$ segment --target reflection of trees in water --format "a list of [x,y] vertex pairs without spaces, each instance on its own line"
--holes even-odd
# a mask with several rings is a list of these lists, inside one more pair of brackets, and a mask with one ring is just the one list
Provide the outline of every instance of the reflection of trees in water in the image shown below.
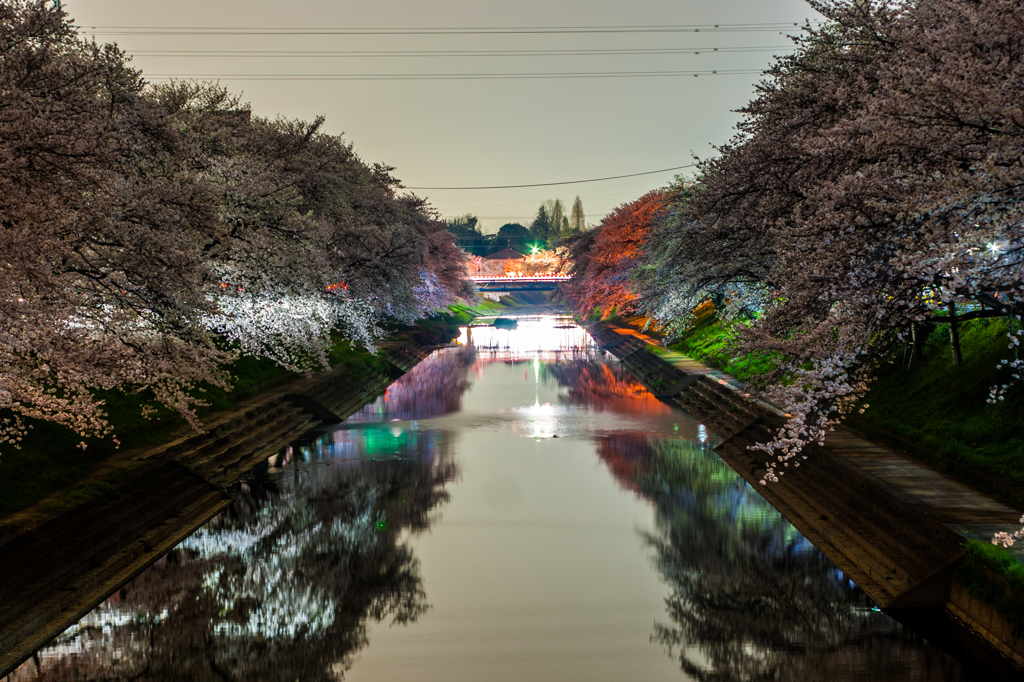
[[884,614],[872,609],[873,603],[714,453],[710,445],[672,439],[657,439],[641,434],[620,434],[601,439],[598,453],[624,486],[638,491],[656,505],[657,531],[644,536],[655,553],[655,564],[672,589],[666,605],[671,624],[656,624],[653,637],[678,658],[684,671],[699,680],[797,680],[898,679],[939,680],[960,679],[956,662]]
[[537,353],[530,357],[514,356],[504,352],[492,352],[470,345],[437,353],[423,361],[389,387],[385,394],[348,419],[345,423],[356,423],[368,421],[424,419],[461,410],[463,396],[471,385],[471,371],[481,375],[484,365],[495,363],[531,366],[538,361],[541,380],[553,380],[568,388],[569,400],[577,404],[597,406],[621,412],[655,414],[671,411],[669,407],[658,400],[617,363],[601,363],[593,352]]
[[559,384],[568,388],[570,401],[578,404],[614,407],[616,412],[656,414],[671,411],[671,408],[659,400],[629,374],[620,364],[598,363],[593,359],[579,358],[547,364],[547,372],[557,380]]
[[357,466],[321,466],[254,483],[236,504],[159,561],[41,653],[42,673],[37,676],[32,662],[19,669],[16,679],[71,680],[328,680],[341,676],[367,641],[367,621],[411,622],[428,609],[417,560],[398,536],[403,529],[422,530],[429,526],[428,512],[449,499],[443,486],[456,475],[455,466],[444,456],[429,464],[407,460],[363,463]]
[[407,419],[422,419],[459,411],[463,395],[470,386],[469,372],[476,359],[476,352],[473,346],[464,346],[454,349],[436,353],[422,361],[388,387],[384,395],[345,421],[354,422],[384,418]]

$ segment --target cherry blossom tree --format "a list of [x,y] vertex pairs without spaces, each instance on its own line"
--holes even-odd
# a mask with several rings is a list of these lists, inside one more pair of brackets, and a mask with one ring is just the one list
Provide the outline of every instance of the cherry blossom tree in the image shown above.
[[[942,0],[851,2],[837,0],[810,4],[827,19],[822,26],[808,26],[793,55],[777,60],[759,87],[758,97],[745,108],[737,136],[703,164],[695,183],[673,188],[665,218],[652,234],[646,296],[652,313],[681,319],[707,298],[738,299],[758,314],[742,328],[742,351],[776,351],[782,362],[765,380],[765,394],[794,415],[773,442],[760,445],[770,456],[766,480],[773,480],[808,443],[822,442],[827,431],[865,395],[875,357],[922,322],[950,322],[984,316],[1018,315],[1023,294],[1020,202],[1022,109],[1006,96],[1021,85],[1024,14],[1016,3]],[[1007,362],[1006,378],[1019,378],[1020,365]],[[999,400],[1003,386],[997,386],[992,399]]]
[[413,320],[472,293],[463,282],[464,257],[430,208],[419,198],[402,192],[389,167],[364,163],[345,140],[322,132],[323,118],[309,122],[259,118],[223,87],[198,82],[148,86],[120,49],[82,40],[62,9],[40,0],[18,0],[0,5],[0,217],[0,437],[0,442],[17,443],[25,432],[25,418],[56,421],[84,436],[110,434],[97,388],[147,393],[194,424],[199,384],[228,388],[226,365],[240,352],[268,357],[290,369],[306,371],[326,365],[331,333],[338,331],[372,349],[384,319]]
[[600,307],[606,314],[614,308],[620,312],[636,311],[638,295],[630,277],[637,266],[641,251],[663,207],[667,195],[657,189],[636,200],[620,206],[602,220],[595,229],[573,235],[566,242],[564,259],[574,280],[563,288],[563,293],[578,311],[588,312]]
[[[570,298],[586,309],[617,303],[627,291],[630,304],[678,330],[686,327],[695,310],[710,300],[739,330],[738,352],[773,353],[778,367],[757,380],[764,396],[780,404],[792,416],[773,441],[757,445],[767,456],[765,482],[775,480],[864,398],[876,361],[896,342],[908,340],[922,324],[949,323],[954,341],[956,323],[979,317],[1007,316],[1011,321],[1008,346],[1018,345],[1024,286],[1021,182],[1024,177],[1024,112],[1013,96],[1024,83],[1024,10],[1011,0],[984,2],[952,0],[811,0],[825,21],[805,27],[792,55],[778,58],[765,74],[732,139],[699,164],[698,177],[666,188],[663,206],[637,244],[619,245],[621,267],[605,269],[615,259],[599,258],[601,233],[583,235],[570,245],[577,260]],[[1020,361],[1003,361],[989,400],[1000,401],[1008,384],[1021,378]]]
[[173,143],[138,97],[144,83],[117,49],[80,41],[63,13],[38,2],[21,1],[0,5],[0,198],[0,249],[4,273],[0,283],[0,408],[4,413],[0,439],[19,441],[25,417],[54,420],[83,434],[108,432],[101,404],[93,395],[93,388],[150,389],[158,400],[189,416],[196,401],[189,390],[197,381],[226,386],[221,364],[227,356],[213,347],[198,321],[209,305],[200,293],[204,268],[190,236],[213,225],[216,216],[204,190],[191,181],[152,176],[142,158]]

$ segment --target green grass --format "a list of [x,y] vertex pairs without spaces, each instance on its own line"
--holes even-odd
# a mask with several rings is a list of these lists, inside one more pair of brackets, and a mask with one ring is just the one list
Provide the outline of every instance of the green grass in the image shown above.
[[[1024,635],[1024,567],[1004,548],[976,540],[971,540],[964,544],[965,558],[957,567],[954,573],[954,580],[966,588],[972,597],[982,600],[992,605],[1001,616],[1011,623],[1017,636]],[[1007,588],[1011,591],[1008,595]]]
[[[0,447],[0,517],[19,511],[58,491],[65,490],[50,506],[56,511],[110,491],[124,477],[116,471],[100,480],[86,480],[99,464],[116,452],[113,440],[88,438],[84,450],[79,447],[81,438],[68,429],[47,421],[34,421],[19,450],[9,446]],[[142,407],[153,399],[149,393],[133,394],[116,391],[103,391],[96,394],[105,401],[105,410],[122,449],[154,446],[168,441],[186,425],[179,415],[159,405],[148,419],[143,416]],[[299,376],[266,359],[243,355],[231,365],[232,387],[228,392],[206,385],[195,394],[210,405],[196,411],[201,418],[217,411],[235,408],[239,402]],[[408,326],[396,326],[389,330],[395,339],[405,338],[425,345],[444,344],[457,336],[459,326],[467,324],[478,316],[503,312],[519,304],[505,297],[500,303],[486,300],[475,306],[454,305],[446,312]],[[387,361],[335,334],[327,357],[331,365],[346,363],[354,381],[360,381],[370,369],[388,376],[393,370]],[[13,526],[8,522],[0,522],[0,536]]]
[[1011,359],[1013,351],[1008,349],[1005,321],[999,319],[985,319],[962,324],[960,332],[963,362],[958,368],[952,365],[948,331],[945,325],[940,325],[928,339],[921,363],[904,370],[902,348],[895,350],[889,363],[882,365],[865,401],[870,407],[852,423],[856,427],[859,421],[915,444],[934,454],[934,464],[957,478],[991,491],[1010,501],[1024,502],[1024,387],[1018,385],[1009,390],[1004,401],[991,405],[987,403],[989,388],[1006,379],[1007,371],[996,369],[1000,359]]
[[[34,421],[19,450],[6,445],[0,451],[0,517],[19,511],[58,491],[65,489],[60,498],[49,503],[50,511],[58,511],[109,491],[124,479],[124,470],[116,470],[99,480],[86,480],[99,464],[117,451],[111,439],[86,439],[84,451],[78,446],[82,439],[69,429],[47,421]],[[169,441],[186,426],[179,414],[159,405],[149,419],[143,416],[142,407],[153,397],[147,393],[132,394],[116,391],[103,391],[96,394],[104,400],[108,419],[123,449],[154,446]],[[202,418],[216,411],[236,408],[239,402],[299,376],[266,359],[244,356],[235,361],[229,368],[233,378],[231,390],[227,391],[207,386],[195,394],[210,404],[196,412]],[[386,375],[392,371],[388,362],[335,334],[328,357],[332,366],[343,362],[350,368],[353,380],[361,380],[369,368]]]
[[[989,388],[1007,380],[1009,371],[999,368],[999,361],[1014,359],[1014,350],[1008,348],[1006,320],[982,318],[959,326],[963,364],[953,367],[948,326],[939,324],[926,340],[922,359],[913,366],[904,368],[908,355],[903,346],[894,349],[882,362],[864,403],[869,407],[850,424],[897,446],[908,446],[910,454],[920,456],[952,476],[987,491],[1011,503],[1024,504],[1024,385],[1013,386],[999,403],[988,404]],[[973,595],[993,605],[1014,627],[1017,634],[1024,637],[1024,567],[1009,551],[986,542],[970,541],[964,544],[966,559],[957,568],[954,578]],[[772,367],[770,356],[745,357],[734,354],[735,331],[714,320],[698,326],[670,348],[745,380]]]
[[750,381],[760,375],[775,368],[775,364],[770,353],[741,355],[737,353],[735,349],[737,334],[734,328],[710,317],[704,322],[687,332],[681,339],[670,345],[670,349],[688,356],[704,364],[727,373],[742,381]]
[[[955,477],[1012,503],[1024,503],[1024,386],[1018,385],[1008,391],[1004,400],[993,405],[987,403],[989,388],[1006,380],[1008,371],[998,368],[999,360],[1012,359],[1014,351],[1008,348],[1005,319],[980,319],[960,325],[963,364],[953,367],[947,326],[939,324],[927,339],[921,361],[904,370],[904,346],[896,348],[883,360],[864,402],[869,408],[849,420],[850,425],[921,458]],[[736,331],[713,318],[698,325],[670,348],[748,382],[774,367],[771,354],[737,356],[734,347]]]
[[[71,485],[53,509],[68,507],[104,492],[107,486],[89,487],[94,481],[87,481],[77,486],[100,463],[117,450],[111,439],[85,438],[85,449],[78,447],[83,440],[71,430],[51,422],[34,420],[27,423],[31,428],[18,450],[7,445],[0,449],[0,517],[23,509],[55,492]],[[152,446],[167,441],[184,426],[184,420],[176,413],[158,404],[149,419],[143,416],[142,406],[152,401],[151,393],[126,393],[118,391],[98,391],[97,396],[102,399],[110,423],[122,449]],[[298,376],[265,359],[241,357],[229,368],[234,380],[231,392],[207,386],[194,393],[210,405],[196,411],[201,418],[215,411],[234,408],[238,402],[272,386]]]

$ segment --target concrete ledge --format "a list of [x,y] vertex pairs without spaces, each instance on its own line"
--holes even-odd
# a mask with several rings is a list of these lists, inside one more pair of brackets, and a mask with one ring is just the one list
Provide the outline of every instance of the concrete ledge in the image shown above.
[[1014,635],[1012,626],[996,612],[993,606],[976,598],[971,597],[966,588],[954,584],[949,602],[946,607],[948,611],[965,623],[969,628],[994,648],[1018,666],[1024,668],[1024,640]]
[[[111,500],[94,499],[5,538],[0,547],[0,570],[6,577],[0,588],[0,677],[8,674],[39,649],[234,501],[221,486],[233,484],[272,453],[322,422],[340,422],[380,395],[392,382],[430,354],[412,343],[384,349],[391,369],[386,376],[373,371],[354,383],[343,367],[291,382],[248,400],[239,409],[217,416],[203,433],[192,433],[160,446],[121,454],[121,461],[131,462],[137,470],[136,476],[115,491]],[[83,541],[83,533],[106,539],[98,548]]]

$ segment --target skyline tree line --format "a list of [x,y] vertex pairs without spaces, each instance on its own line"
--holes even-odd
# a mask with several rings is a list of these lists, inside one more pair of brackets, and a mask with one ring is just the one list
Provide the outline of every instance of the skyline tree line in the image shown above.
[[448,228],[458,240],[460,247],[474,255],[484,257],[505,249],[510,249],[527,255],[535,247],[540,250],[553,249],[565,240],[588,229],[581,199],[577,195],[568,215],[561,199],[550,199],[541,203],[534,219],[528,227],[518,223],[506,223],[494,234],[484,234],[477,217],[472,214],[466,214],[447,221]]

